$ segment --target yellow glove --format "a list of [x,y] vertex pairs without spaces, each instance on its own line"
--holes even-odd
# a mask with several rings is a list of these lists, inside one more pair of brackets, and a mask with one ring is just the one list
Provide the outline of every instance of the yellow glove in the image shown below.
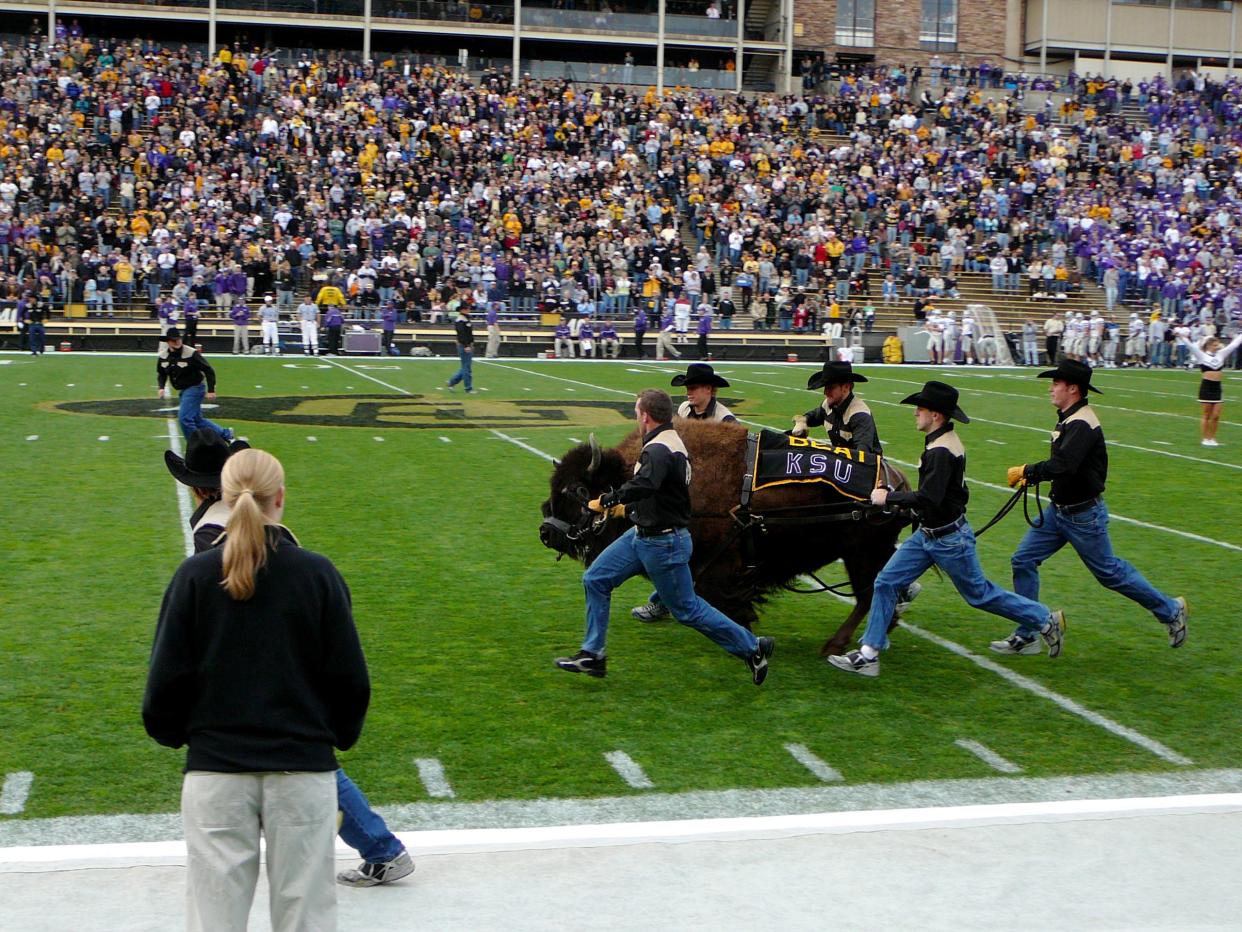
[[790,433],[794,436],[803,437],[807,435],[808,431],[807,421],[805,415],[798,415],[793,418],[794,422],[794,426]]
[[610,507],[608,510],[609,517],[614,518],[624,518],[626,515],[625,505],[619,504]]
[[1010,467],[1007,471],[1007,483],[1010,488],[1019,488],[1027,484],[1024,476],[1026,465],[1020,466]]
[[606,507],[602,503],[601,497],[588,501],[587,507],[591,512],[602,513],[606,511]]

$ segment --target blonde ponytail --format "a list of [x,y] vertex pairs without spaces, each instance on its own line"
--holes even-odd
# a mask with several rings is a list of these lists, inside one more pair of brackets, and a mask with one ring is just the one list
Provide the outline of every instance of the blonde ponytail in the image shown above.
[[223,552],[223,586],[233,599],[243,601],[250,599],[255,591],[256,574],[267,562],[267,541],[266,526],[274,521],[268,516],[275,511],[275,502],[284,484],[283,468],[276,458],[260,449],[245,449],[228,458],[221,475],[222,499],[230,509]]

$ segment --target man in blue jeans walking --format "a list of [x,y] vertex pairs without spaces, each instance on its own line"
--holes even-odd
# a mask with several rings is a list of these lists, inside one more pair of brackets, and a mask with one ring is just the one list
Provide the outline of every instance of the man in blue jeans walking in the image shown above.
[[969,605],[1017,621],[1020,633],[1037,644],[1039,635],[1048,644],[1050,657],[1058,657],[1063,643],[1064,615],[1030,599],[1002,589],[984,577],[976,552],[975,536],[966,519],[965,449],[951,422],[970,423],[958,405],[958,391],[943,382],[927,381],[921,391],[903,399],[902,403],[916,406],[916,428],[927,436],[919,467],[918,491],[890,492],[884,488],[874,489],[870,498],[874,505],[908,507],[918,515],[921,526],[904,541],[876,578],[867,625],[859,649],[828,658],[830,664],[846,672],[873,677],[879,674],[879,651],[887,646],[887,635],[898,593],[935,564],[948,576]]
[[458,310],[459,315],[455,323],[455,333],[460,363],[459,370],[449,379],[447,386],[451,392],[459,382],[464,382],[466,393],[473,393],[472,372],[473,348],[473,329],[465,306],[461,305]]
[[689,531],[691,466],[685,444],[672,426],[673,404],[667,392],[650,388],[639,395],[634,410],[644,443],[632,478],[620,487],[588,503],[591,511],[627,517],[634,525],[602,552],[585,572],[587,631],[580,652],[555,660],[559,669],[601,678],[607,674],[605,649],[612,590],[642,571],[649,576],[660,598],[679,622],[695,629],[746,664],[756,685],[764,683],[774,648],[774,638],[759,638],[696,595],[689,565],[693,547]]
[[202,415],[202,401],[215,399],[216,374],[213,368],[195,348],[183,345],[181,332],[173,326],[165,334],[159,345],[157,356],[157,378],[160,398],[166,397],[168,381],[180,394],[178,420],[187,442],[200,427],[212,430],[228,441],[233,441],[233,430],[219,426]]
[[[1039,566],[1068,542],[1100,583],[1145,607],[1166,627],[1171,648],[1180,647],[1186,639],[1188,610],[1185,597],[1174,598],[1154,588],[1130,563],[1114,554],[1108,532],[1109,512],[1103,499],[1108,467],[1105,439],[1099,419],[1087,401],[1088,392],[1101,392],[1090,384],[1093,369],[1078,360],[1063,360],[1055,369],[1041,372],[1038,377],[1051,379],[1049,398],[1058,411],[1058,423],[1052,435],[1051,458],[1042,462],[1009,468],[1007,477],[1010,487],[1051,479],[1051,504],[1045,508],[1039,526],[1029,528],[1011,560],[1015,591],[1033,599],[1039,597]],[[992,649],[1000,653],[1021,654],[1038,653],[1038,647],[1017,632],[1008,639],[991,643]]]

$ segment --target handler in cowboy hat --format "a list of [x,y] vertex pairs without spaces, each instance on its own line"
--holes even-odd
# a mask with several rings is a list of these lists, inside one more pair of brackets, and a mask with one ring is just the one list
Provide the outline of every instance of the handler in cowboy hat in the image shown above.
[[736,418],[716,397],[719,388],[729,387],[730,383],[721,376],[715,373],[712,366],[704,363],[691,363],[688,367],[686,373],[674,376],[670,382],[673,387],[685,387],[687,400],[679,405],[676,413],[678,417],[698,420],[735,422]]
[[806,436],[809,428],[825,425],[830,441],[836,446],[862,450],[879,455],[882,450],[876,427],[870,409],[854,392],[855,384],[869,381],[863,374],[854,372],[850,362],[827,360],[820,371],[813,373],[808,380],[807,390],[823,389],[824,398],[820,405],[802,415],[794,416],[793,436]]
[[935,564],[949,577],[970,606],[1015,620],[1023,637],[1043,636],[1052,658],[1061,652],[1065,616],[1031,599],[1005,590],[985,578],[977,556],[974,533],[966,519],[965,449],[951,422],[970,423],[958,404],[958,390],[940,381],[927,381],[922,390],[903,399],[902,403],[916,406],[916,428],[927,436],[920,463],[918,491],[894,493],[879,487],[870,494],[873,505],[894,505],[911,509],[919,515],[921,526],[903,542],[876,578],[868,621],[859,649],[828,658],[830,664],[843,671],[866,676],[879,675],[879,651],[887,646],[887,634],[898,593]]
[[164,455],[167,468],[176,480],[192,489],[198,505],[190,520],[196,553],[209,549],[223,531],[228,519],[229,509],[221,501],[221,473],[228,458],[238,451],[249,448],[249,444],[243,440],[227,441],[216,432],[207,428],[200,428],[191,435],[186,446],[185,458],[168,449]]
[[[1007,478],[1011,487],[1051,480],[1051,503],[1045,508],[1040,524],[1029,528],[1011,560],[1015,591],[1031,599],[1039,597],[1039,566],[1068,542],[1100,583],[1145,607],[1166,627],[1171,648],[1180,647],[1186,639],[1188,608],[1184,597],[1174,598],[1154,588],[1130,563],[1114,554],[1108,532],[1109,512],[1103,499],[1108,469],[1106,445],[1102,426],[1087,398],[1089,392],[1102,393],[1091,384],[1092,368],[1078,360],[1063,360],[1056,368],[1039,373],[1038,377],[1052,379],[1048,396],[1058,411],[1058,423],[1052,434],[1051,457],[1045,461],[1009,468]],[[1005,640],[993,642],[990,647],[1001,654],[1038,654],[1038,643],[1030,641],[1021,630]]]

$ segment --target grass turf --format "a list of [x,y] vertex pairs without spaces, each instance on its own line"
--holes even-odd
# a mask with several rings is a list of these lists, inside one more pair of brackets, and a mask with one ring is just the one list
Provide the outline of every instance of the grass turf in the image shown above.
[[[476,396],[445,393],[450,361],[217,359],[221,394],[214,417],[283,459],[290,484],[286,520],[306,546],[330,555],[350,583],[375,690],[363,740],[340,760],[376,804],[425,800],[412,759],[438,757],[460,800],[601,796],[630,792],[602,757],[623,749],[643,766],[660,791],[813,785],[818,781],[783,749],[786,742],[804,743],[854,783],[988,776],[989,768],[953,743],[958,737],[979,740],[1033,776],[1179,769],[926,640],[898,631],[878,681],[852,679],[823,665],[816,650],[848,609],[827,596],[780,595],[764,610],[758,630],[778,639],[769,683],[756,690],[742,665],[677,623],[640,624],[627,615],[649,592],[644,580],[631,581],[614,598],[609,677],[603,682],[556,672],[551,658],[576,648],[584,621],[579,568],[541,548],[536,532],[551,464],[509,439],[557,456],[593,430],[607,444],[626,435],[635,391],[666,383],[675,365],[523,362],[476,363]],[[6,710],[0,774],[32,770],[35,785],[22,817],[176,810],[181,756],[147,740],[137,716],[159,596],[185,550],[175,486],[162,464],[168,421],[154,395],[149,357],[0,356],[0,462],[8,479],[0,507],[5,582],[0,591],[0,706]],[[1239,767],[1239,674],[1230,636],[1239,596],[1239,551],[1114,519],[1113,544],[1159,587],[1191,599],[1191,638],[1183,650],[1169,651],[1163,629],[1143,609],[1099,587],[1070,551],[1044,566],[1044,600],[1067,611],[1070,625],[1062,658],[999,658],[1000,663],[1191,758],[1197,767]],[[1109,505],[1116,514],[1242,546],[1230,495],[1242,463],[1242,428],[1226,403],[1220,449],[1199,447],[1192,373],[1107,371],[1095,377],[1107,394],[1093,399],[1111,441]],[[1044,457],[1055,414],[1032,372],[939,371],[962,390],[975,526],[999,508],[1005,467]],[[722,392],[739,417],[779,427],[814,404],[805,366],[721,364],[734,386]],[[868,398],[890,457],[912,464],[922,445],[902,398],[933,374],[917,367],[868,367]],[[908,620],[979,652],[1011,626],[965,606],[947,581],[929,575]],[[979,541],[984,570],[1001,584],[1024,526],[1017,512]],[[127,400],[114,414],[67,412],[60,403]],[[1242,385],[1229,376],[1228,401]]]

